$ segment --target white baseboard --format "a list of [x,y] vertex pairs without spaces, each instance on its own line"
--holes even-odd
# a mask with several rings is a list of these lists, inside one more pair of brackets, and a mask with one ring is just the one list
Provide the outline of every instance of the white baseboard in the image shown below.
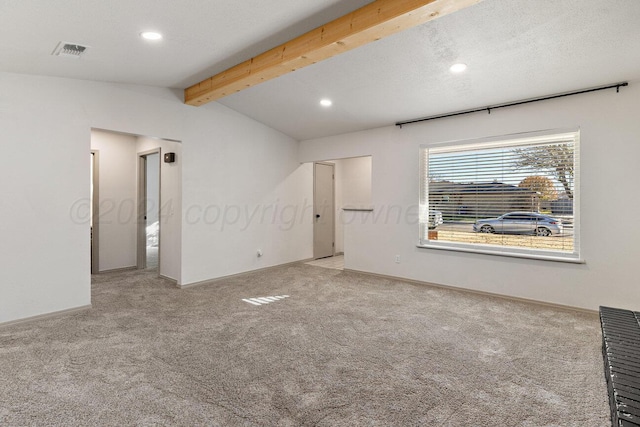
[[231,278],[241,277],[242,276],[270,270],[291,265],[294,265],[308,262],[314,260],[312,258],[271,266],[262,268],[225,276],[192,283],[181,285],[177,284],[176,286],[181,289],[189,288],[191,287],[211,284]]
[[137,268],[137,266],[129,266],[131,267],[126,267],[113,269],[101,271],[100,271],[96,274],[113,273],[122,272],[136,270]]
[[93,308],[91,304],[88,305],[82,306],[74,308],[62,310],[44,314],[23,318],[4,322],[0,322],[0,328],[24,323],[28,323],[41,320],[74,314],[83,311]]
[[350,269],[345,269],[342,271],[366,275],[385,279],[401,281],[424,286],[439,288],[474,294],[494,297],[514,301],[550,307],[554,308],[580,312],[585,313],[598,315],[598,310],[593,310],[561,304],[542,301],[526,298],[512,296],[484,291],[470,289],[447,285],[436,284],[434,283],[394,276],[385,275],[363,271]]

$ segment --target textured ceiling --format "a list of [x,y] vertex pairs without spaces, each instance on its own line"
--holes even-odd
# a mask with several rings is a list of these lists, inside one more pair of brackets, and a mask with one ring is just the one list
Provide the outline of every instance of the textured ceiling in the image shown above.
[[[485,0],[476,5],[222,99],[219,102],[300,140],[388,125],[397,121],[585,88],[626,80],[640,81],[640,0]],[[0,70],[5,71],[178,88],[183,88],[370,2],[353,0],[242,0],[192,0],[188,2],[171,0],[60,0],[48,2],[40,0],[0,0]],[[49,55],[59,40],[91,45],[89,53],[79,61]],[[137,34],[146,29],[156,29],[166,35],[161,43],[143,42]],[[453,76],[447,69],[455,62],[465,62],[469,67],[465,73]],[[327,110],[318,104],[320,97],[331,97],[335,104]]]
[[[240,62],[371,2],[371,0],[214,0],[0,0],[0,71],[57,76],[93,80],[176,88],[185,88]],[[50,56],[59,41],[83,44],[91,47],[86,56],[79,60]],[[139,38],[139,33],[148,30],[156,30],[164,35],[162,42],[149,42]]]
[[[640,1],[559,0],[486,0],[474,6],[398,34],[222,99],[222,103],[300,139],[306,139],[392,124],[399,121],[547,95],[627,80],[640,79]],[[456,62],[465,62],[469,68],[462,74],[454,75],[447,69]],[[325,110],[317,104],[320,97],[332,98],[334,106]]]

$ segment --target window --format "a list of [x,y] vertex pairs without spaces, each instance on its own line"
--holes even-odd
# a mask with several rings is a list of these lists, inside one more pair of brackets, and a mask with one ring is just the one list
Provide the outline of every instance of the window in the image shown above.
[[418,246],[425,247],[575,262],[581,262],[579,252],[579,131],[557,131],[514,135],[496,138],[421,146],[420,237]]

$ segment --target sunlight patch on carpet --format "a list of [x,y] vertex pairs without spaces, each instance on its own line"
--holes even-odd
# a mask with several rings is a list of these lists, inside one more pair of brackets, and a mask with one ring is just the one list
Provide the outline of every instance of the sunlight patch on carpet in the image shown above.
[[242,301],[244,301],[253,305],[264,305],[284,299],[288,298],[290,296],[288,295],[283,295],[281,296],[274,296],[262,297],[252,298],[242,299]]

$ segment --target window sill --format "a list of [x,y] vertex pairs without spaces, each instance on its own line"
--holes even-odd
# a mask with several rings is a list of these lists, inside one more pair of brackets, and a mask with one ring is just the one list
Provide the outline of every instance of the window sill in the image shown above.
[[586,264],[585,260],[581,258],[576,258],[569,255],[565,256],[559,255],[549,255],[538,253],[529,253],[495,249],[486,249],[467,247],[452,246],[432,243],[426,243],[424,244],[418,244],[417,247],[423,249],[431,249],[479,254],[497,256],[519,258],[568,263],[579,264]]

